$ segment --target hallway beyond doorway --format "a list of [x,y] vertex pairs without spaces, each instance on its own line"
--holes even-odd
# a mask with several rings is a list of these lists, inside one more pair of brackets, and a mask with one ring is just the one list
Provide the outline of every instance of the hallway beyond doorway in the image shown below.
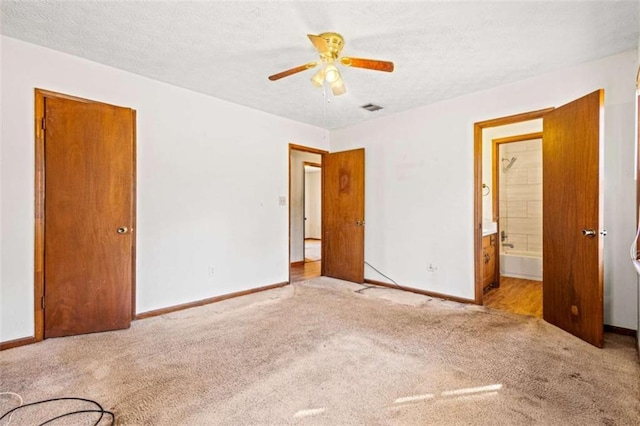
[[304,244],[304,254],[305,262],[313,262],[321,260],[321,240],[317,239],[305,239]]

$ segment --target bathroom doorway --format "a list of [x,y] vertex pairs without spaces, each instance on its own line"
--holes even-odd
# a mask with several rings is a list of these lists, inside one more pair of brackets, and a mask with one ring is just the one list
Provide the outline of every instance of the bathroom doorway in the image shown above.
[[[488,197],[491,191],[486,174],[491,155],[483,149],[486,141],[508,136],[501,135],[489,137],[487,133],[508,125],[522,125],[528,121],[544,120],[542,152],[543,170],[543,195],[542,230],[544,258],[543,267],[543,319],[599,348],[603,346],[604,292],[604,238],[607,232],[603,227],[603,170],[602,166],[604,101],[604,90],[600,89],[556,108],[552,108],[474,123],[474,178],[475,196],[474,217],[475,301],[483,305],[485,282],[499,280],[500,274],[495,272],[500,261],[496,253],[499,232],[493,205]],[[504,167],[515,164],[511,157],[505,156]],[[540,129],[516,132],[515,135],[539,132]],[[510,219],[507,227],[512,230]]]
[[[490,145],[492,162],[491,167],[492,194],[491,201],[492,219],[496,233],[493,238],[495,246],[495,266],[494,279],[486,284],[484,288],[483,305],[519,314],[542,317],[542,299],[543,287],[542,266],[543,262],[542,233],[542,132],[535,132],[504,137],[493,138]],[[517,131],[512,125],[496,131],[502,134]],[[534,122],[526,124],[533,128],[542,125]]]

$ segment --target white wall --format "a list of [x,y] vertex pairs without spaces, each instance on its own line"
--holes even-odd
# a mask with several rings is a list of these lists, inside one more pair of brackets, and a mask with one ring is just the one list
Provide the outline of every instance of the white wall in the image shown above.
[[[1,191],[1,221],[0,342],[33,335],[34,165],[34,88],[41,88],[136,109],[138,120],[138,158],[137,311],[142,312],[288,280],[288,209],[278,205],[278,197],[288,195],[288,143],[294,143],[326,149],[327,134],[325,130],[292,121],[17,40],[2,37]],[[209,266],[215,267],[213,277],[209,276]]]
[[[635,201],[634,164],[635,81],[638,52],[634,50],[553,73],[366,122],[331,132],[331,151],[338,151],[359,147],[366,147],[366,217],[365,255],[367,261],[401,284],[417,288],[470,299],[474,297],[473,240],[474,231],[473,206],[473,122],[561,105],[600,88],[605,88],[605,223],[608,233],[605,250],[605,323],[632,329],[637,328],[637,286],[635,273],[626,253],[634,234]],[[386,279],[367,268],[366,278],[381,280]],[[426,270],[430,262],[438,268],[434,273]]]
[[297,262],[304,261],[304,172],[304,162],[321,163],[322,156],[318,154],[295,150],[291,151],[291,183],[290,206],[291,214],[290,231],[291,253],[291,262]]
[[305,238],[321,239],[321,168],[314,168],[311,170],[307,170],[305,173],[305,212],[304,214],[306,218],[305,223]]
[[[637,301],[638,305],[637,312],[637,331],[636,335],[637,339],[637,345],[640,354],[640,277],[638,280],[638,294]],[[637,57],[638,59],[638,69],[636,85],[638,93],[640,94],[640,37],[639,35],[638,44],[638,53]],[[636,132],[636,144],[637,150],[640,144],[640,140],[638,140],[638,132]],[[640,122],[636,121],[636,125],[636,129],[640,129]],[[636,176],[636,179],[640,179],[640,176]],[[640,203],[640,200],[636,200],[636,203]],[[636,112],[636,120],[637,120],[638,115]],[[640,10],[639,13],[640,16]]]

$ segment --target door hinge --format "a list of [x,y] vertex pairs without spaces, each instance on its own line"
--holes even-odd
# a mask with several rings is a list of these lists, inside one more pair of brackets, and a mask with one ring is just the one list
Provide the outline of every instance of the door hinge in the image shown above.
[[41,307],[44,311],[45,307],[45,299],[43,295],[41,298]]
[[46,119],[44,116],[41,120],[41,129],[44,130],[46,129]]

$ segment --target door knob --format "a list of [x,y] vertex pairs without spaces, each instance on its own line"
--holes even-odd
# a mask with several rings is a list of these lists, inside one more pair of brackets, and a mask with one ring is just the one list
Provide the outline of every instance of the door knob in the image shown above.
[[596,236],[597,232],[593,229],[584,229],[582,232],[583,236],[590,238],[594,238]]
[[126,227],[120,227],[117,229],[117,233],[120,234],[126,234],[128,232],[128,228]]

